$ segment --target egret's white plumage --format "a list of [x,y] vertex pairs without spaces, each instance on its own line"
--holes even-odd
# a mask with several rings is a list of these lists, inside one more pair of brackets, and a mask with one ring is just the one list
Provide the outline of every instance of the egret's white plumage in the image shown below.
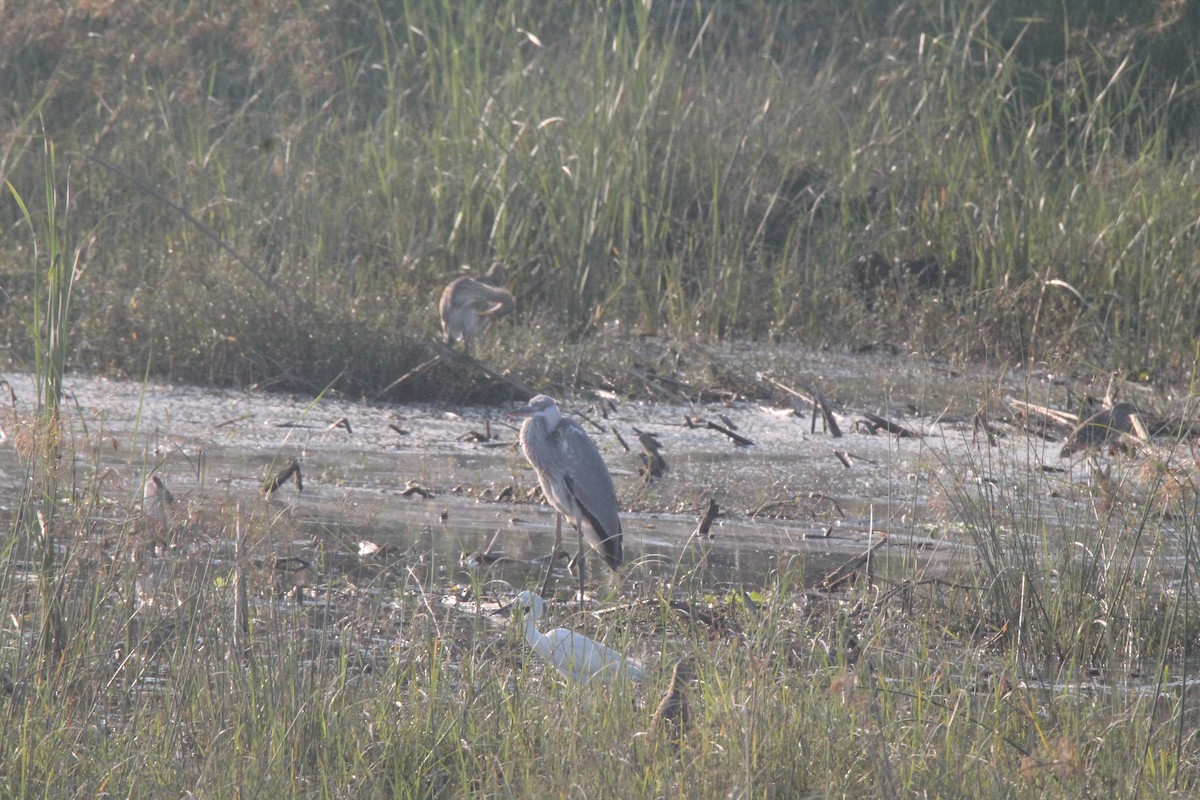
[[553,398],[538,394],[526,405],[512,412],[514,416],[526,416],[520,431],[521,449],[536,472],[545,497],[558,512],[567,517],[583,539],[600,552],[613,570],[619,569],[623,561],[621,526],[615,486],[598,448],[579,424],[561,414]]
[[522,615],[526,638],[536,654],[553,665],[559,672],[571,680],[583,683],[594,681],[609,683],[617,679],[644,680],[645,672],[639,664],[603,644],[578,633],[560,627],[541,634],[536,625],[544,610],[543,598],[526,590],[516,597],[516,612]]

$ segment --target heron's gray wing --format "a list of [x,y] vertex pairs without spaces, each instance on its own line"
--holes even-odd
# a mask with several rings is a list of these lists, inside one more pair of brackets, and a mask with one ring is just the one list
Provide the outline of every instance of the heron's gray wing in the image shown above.
[[[591,543],[604,553],[611,564],[621,562],[620,540],[621,528],[615,487],[610,473],[596,445],[575,421],[564,418],[559,424],[555,433],[564,461],[564,477],[568,488],[594,532],[596,540]],[[615,540],[606,544],[609,539]]]

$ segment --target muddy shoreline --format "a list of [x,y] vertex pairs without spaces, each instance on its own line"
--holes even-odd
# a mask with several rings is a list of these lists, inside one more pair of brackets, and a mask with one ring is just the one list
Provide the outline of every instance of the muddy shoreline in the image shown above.
[[[983,397],[1029,391],[1029,376],[1012,374],[999,387],[994,376],[963,376],[938,365],[846,357],[825,362],[818,381],[830,391],[840,439],[796,404],[737,401],[702,404],[623,402],[601,395],[562,398],[598,442],[618,484],[629,560],[638,564],[632,575],[676,575],[701,567],[713,581],[757,585],[782,560],[803,559],[806,578],[815,579],[888,534],[880,559],[914,560],[941,575],[970,564],[971,544],[957,529],[951,494],[967,484],[1030,479],[1043,482],[1044,495],[1080,493],[1088,470],[1057,458],[1058,442],[1030,435],[999,415],[993,420],[1003,434],[989,445],[974,424]],[[525,582],[553,537],[553,513],[530,492],[536,481],[515,446],[516,426],[500,407],[439,405],[391,405],[245,391],[122,382],[76,376],[67,379],[71,448],[78,472],[103,473],[102,487],[116,515],[137,513],[145,476],[157,472],[190,510],[217,503],[269,504],[339,541],[352,556],[359,542],[371,542],[397,552],[422,552],[441,570],[458,570],[462,554],[481,550],[496,536],[495,550],[507,556],[502,575]],[[17,400],[0,453],[0,503],[9,506],[23,480],[14,447],[20,414],[32,411],[33,385],[30,376],[7,375]],[[662,443],[668,470],[661,478],[645,480],[635,430],[652,431]],[[262,499],[262,482],[295,458],[303,466],[304,492],[286,484],[268,500]],[[723,508],[708,538],[691,536],[709,497]],[[870,429],[868,415],[884,415],[915,434],[902,437]],[[754,445],[742,446],[704,421],[734,429]],[[1057,389],[1044,378],[1038,391],[1050,397]],[[431,495],[404,493],[413,484]]]

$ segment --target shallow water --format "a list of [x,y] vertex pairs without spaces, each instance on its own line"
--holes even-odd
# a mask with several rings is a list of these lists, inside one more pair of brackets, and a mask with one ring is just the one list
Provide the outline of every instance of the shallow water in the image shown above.
[[[875,553],[877,570],[900,561],[906,574],[950,574],[975,560],[971,541],[963,535],[948,495],[985,497],[1034,480],[1037,496],[1067,498],[1083,494],[1088,469],[1058,460],[1058,446],[998,422],[1006,435],[991,448],[974,433],[973,417],[981,399],[1007,395],[1065,403],[1065,389],[1052,376],[961,374],[923,361],[814,356],[806,379],[843,403],[834,417],[845,435],[836,439],[809,418],[810,410],[739,402],[696,406],[562,399],[596,439],[615,478],[622,503],[626,558],[639,564],[629,576],[656,575],[682,580],[702,574],[707,582],[758,586],[781,562],[800,563],[809,584],[888,534],[887,545]],[[515,445],[517,426],[499,408],[357,403],[345,400],[71,377],[66,381],[77,475],[104,476],[98,487],[119,513],[135,513],[146,476],[157,471],[189,509],[227,501],[271,505],[294,516],[301,530],[321,531],[355,555],[360,541],[421,555],[435,573],[459,570],[462,554],[481,550],[496,536],[495,550],[507,558],[488,574],[526,586],[542,573],[535,560],[549,552],[555,515],[544,503],[497,501],[506,488],[521,499],[537,482]],[[17,415],[5,419],[5,440],[0,447],[0,504],[10,506],[22,482],[15,446],[19,415],[32,411],[34,391],[29,375],[6,375],[15,392]],[[669,472],[648,484],[639,474],[640,451],[634,428],[657,434]],[[262,481],[295,458],[301,459],[304,490],[286,484],[268,502],[261,497]],[[908,438],[867,433],[863,411],[886,415],[920,435]],[[755,445],[739,447],[719,431],[684,424],[688,416],[734,426]],[[691,535],[710,496],[724,509],[707,538]],[[430,491],[432,497],[403,496],[410,481]],[[1058,500],[1041,509],[1050,520],[1070,501]],[[1043,473],[1043,463],[1064,471]],[[563,545],[573,550],[570,530]]]

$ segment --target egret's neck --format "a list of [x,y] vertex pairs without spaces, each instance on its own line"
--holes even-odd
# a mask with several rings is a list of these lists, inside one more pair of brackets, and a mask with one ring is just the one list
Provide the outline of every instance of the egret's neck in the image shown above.
[[526,639],[532,645],[536,645],[541,636],[537,628],[537,617],[531,610],[525,617],[524,622]]

